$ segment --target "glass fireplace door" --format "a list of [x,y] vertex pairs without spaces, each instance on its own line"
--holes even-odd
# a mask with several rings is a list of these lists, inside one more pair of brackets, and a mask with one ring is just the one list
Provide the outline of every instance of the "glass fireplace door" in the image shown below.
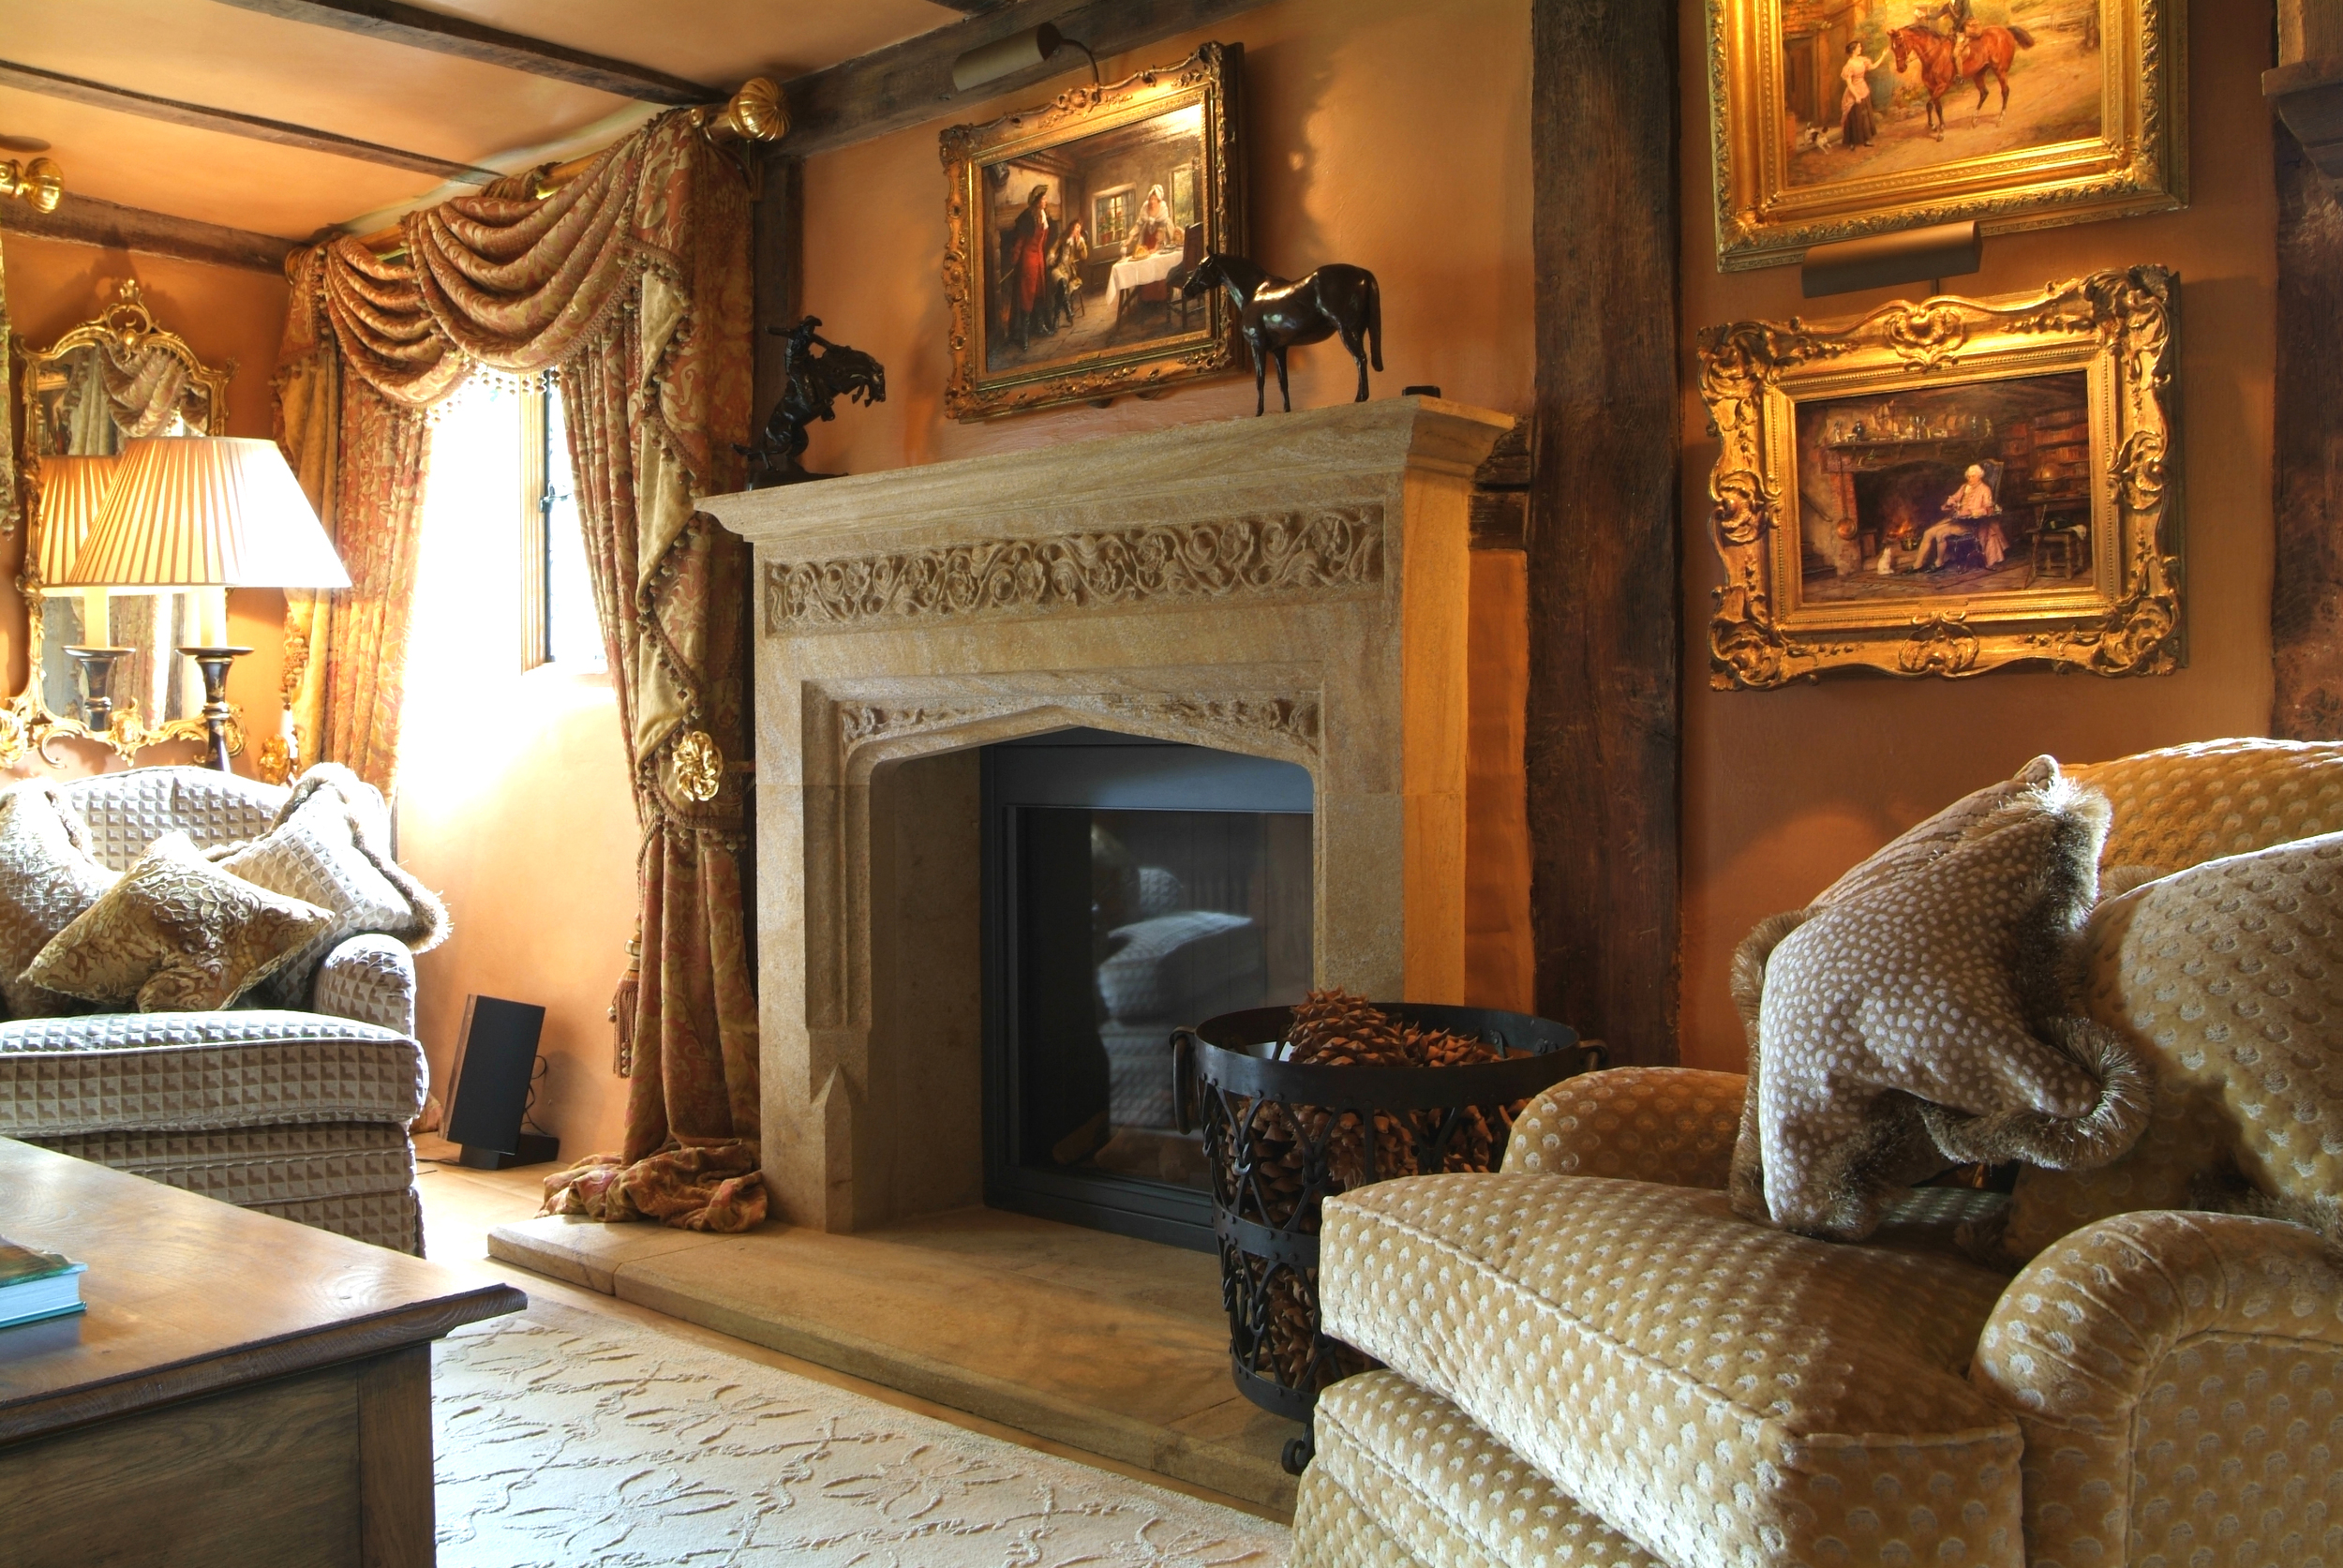
[[1311,982],[1313,901],[1309,775],[1299,766],[1079,729],[989,748],[985,755],[986,900],[987,1202],[1000,1206],[1199,1247],[1212,1245],[1201,1139],[1173,1127],[1171,1032],[1223,1011],[1300,999]]

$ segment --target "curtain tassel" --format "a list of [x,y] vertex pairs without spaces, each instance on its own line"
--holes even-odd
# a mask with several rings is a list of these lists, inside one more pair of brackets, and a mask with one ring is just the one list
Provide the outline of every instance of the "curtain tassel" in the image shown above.
[[622,1079],[631,1078],[634,1065],[636,1017],[641,985],[640,959],[641,946],[639,937],[628,942],[629,964],[618,986],[607,1016],[614,1025],[614,1074]]

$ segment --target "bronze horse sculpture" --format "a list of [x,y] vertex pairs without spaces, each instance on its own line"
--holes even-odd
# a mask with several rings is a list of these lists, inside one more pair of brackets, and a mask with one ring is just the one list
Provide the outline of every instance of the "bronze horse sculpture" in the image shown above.
[[1323,264],[1297,281],[1279,280],[1244,257],[1216,252],[1205,255],[1182,285],[1183,297],[1197,299],[1215,288],[1226,289],[1237,311],[1239,331],[1251,351],[1256,373],[1257,416],[1265,412],[1265,376],[1268,364],[1275,361],[1284,411],[1291,411],[1286,351],[1292,346],[1317,343],[1337,335],[1358,365],[1357,402],[1369,398],[1368,364],[1381,372],[1380,285],[1371,271],[1345,263]]
[[1928,96],[1927,126],[1941,140],[1944,129],[1943,95],[1964,76],[1976,85],[1978,95],[1976,110],[1980,112],[1988,100],[1987,71],[1999,80],[2001,112],[2006,113],[2010,95],[2008,72],[2018,48],[2033,49],[2036,40],[2026,29],[2016,25],[1981,25],[1961,37],[1949,37],[1923,25],[1910,25],[1893,29],[1888,34],[1897,73],[1903,74],[1915,55],[1919,61],[1923,86]]

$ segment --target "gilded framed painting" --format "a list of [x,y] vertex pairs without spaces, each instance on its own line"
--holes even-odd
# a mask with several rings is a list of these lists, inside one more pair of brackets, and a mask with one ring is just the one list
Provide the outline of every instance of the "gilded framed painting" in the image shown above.
[[1711,115],[1719,265],[1727,271],[1798,261],[1809,246],[1905,229],[1977,218],[1990,233],[2168,210],[2186,204],[2186,0],[1709,0]]
[[2169,674],[2183,664],[2182,566],[2171,396],[2178,279],[2160,266],[2105,271],[2023,295],[1899,301],[1841,323],[1742,321],[1708,329],[1698,338],[1702,392],[1721,442],[1709,486],[1713,543],[1724,571],[1710,628],[1711,685],[1720,690],[1769,688],[1848,667],[1910,677],[1965,677],[2024,661],[2112,676]]
[[951,336],[945,411],[961,421],[1156,389],[1231,369],[1236,356],[1232,315],[1220,290],[1187,298],[1182,286],[1206,254],[1244,249],[1236,104],[1241,48],[1211,42],[1177,67],[1145,71],[1118,83],[1069,89],[1047,107],[942,132],[941,150],[948,179],[948,245],[943,272]]

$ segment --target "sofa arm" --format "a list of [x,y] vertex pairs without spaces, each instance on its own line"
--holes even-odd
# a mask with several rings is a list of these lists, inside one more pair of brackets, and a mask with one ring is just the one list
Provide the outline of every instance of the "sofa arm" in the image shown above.
[[1679,1068],[1623,1067],[1568,1078],[1531,1099],[1515,1124],[1502,1165],[1506,1172],[1615,1177],[1714,1189],[1725,1187],[1741,1114],[1745,1079],[1740,1075]]
[[[2028,1561],[2036,1568],[2191,1561],[2193,1548],[2224,1540],[2230,1561],[2301,1561],[2284,1538],[2299,1531],[2302,1549],[2315,1556],[2327,1529],[2315,1520],[2333,1502],[2326,1478],[2333,1401],[2343,1389],[2343,1257],[2312,1232],[2280,1221],[2212,1214],[2149,1210],[2103,1220],[2075,1232],[2038,1255],[2008,1286],[1990,1318],[1970,1369],[1971,1381],[2015,1413],[2025,1438],[2022,1464]],[[2231,1539],[2241,1530],[2260,1542],[2257,1554]]]
[[312,1010],[392,1029],[412,1038],[415,1033],[416,974],[412,955],[401,941],[385,935],[370,933],[352,936],[336,947],[321,963],[313,987]]

